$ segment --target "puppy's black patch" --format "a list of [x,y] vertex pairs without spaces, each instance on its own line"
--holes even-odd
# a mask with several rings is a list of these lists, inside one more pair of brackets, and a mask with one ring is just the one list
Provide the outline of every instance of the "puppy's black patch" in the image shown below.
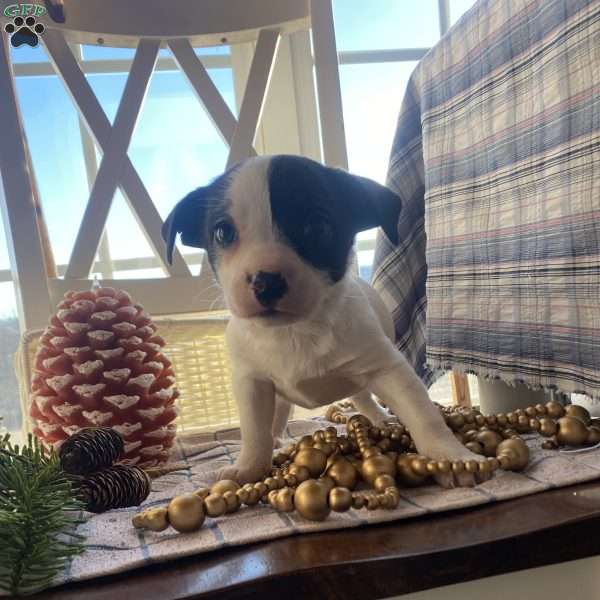
[[162,236],[167,246],[167,256],[169,263],[172,263],[172,255],[177,234],[181,234],[181,242],[188,246],[205,249],[212,267],[215,269],[217,255],[212,232],[216,223],[227,216],[228,204],[225,193],[231,176],[234,169],[230,169],[213,181],[210,185],[198,188],[187,195],[176,205],[167,218],[162,228]]
[[350,253],[356,233],[381,225],[393,244],[398,244],[397,224],[401,206],[401,200],[387,188],[367,179],[351,175],[344,171],[327,167],[308,159],[296,156],[280,155],[272,158],[268,177],[271,209],[274,224],[292,247],[303,259],[314,267],[328,274],[333,283],[339,281],[344,275],[348,266]]

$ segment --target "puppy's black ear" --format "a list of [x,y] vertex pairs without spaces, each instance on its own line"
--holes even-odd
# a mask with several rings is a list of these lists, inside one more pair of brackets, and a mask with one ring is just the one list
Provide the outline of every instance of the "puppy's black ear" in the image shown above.
[[181,234],[181,242],[189,247],[206,248],[204,226],[209,190],[207,186],[193,191],[183,198],[170,213],[162,227],[162,236],[167,246],[167,257],[169,264],[172,264],[173,250],[177,234]]
[[352,175],[344,171],[336,170],[336,174],[345,195],[344,201],[348,204],[347,208],[354,228],[358,232],[370,229],[379,226],[383,229],[390,241],[396,246],[399,242],[397,226],[402,206],[401,198],[388,188],[367,178]]

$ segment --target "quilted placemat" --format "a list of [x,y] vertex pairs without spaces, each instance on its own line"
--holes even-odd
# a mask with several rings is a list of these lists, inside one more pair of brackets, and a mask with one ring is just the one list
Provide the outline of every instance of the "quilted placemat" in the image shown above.
[[[160,533],[134,530],[130,519],[141,509],[135,508],[115,510],[92,516],[78,528],[86,537],[86,551],[70,563],[54,584],[87,579],[130,570],[153,563],[169,561],[186,556],[216,551],[221,548],[247,544],[297,534],[361,526],[410,518],[422,515],[496,502],[600,478],[600,447],[584,452],[566,453],[542,449],[540,437],[525,436],[531,451],[531,461],[526,471],[518,473],[500,471],[490,480],[474,488],[443,489],[435,485],[401,490],[401,501],[395,510],[351,510],[345,513],[332,513],[325,522],[309,522],[295,513],[279,513],[267,505],[245,507],[235,514],[214,519],[207,518],[201,530],[191,534],[179,534],[170,528]],[[239,452],[239,429],[179,437],[173,459],[188,462],[191,470],[172,473],[153,481],[153,491],[141,508],[164,505],[175,495],[190,492],[207,485],[206,473],[232,462]],[[295,439],[332,424],[324,420],[291,421],[288,427],[288,437]]]

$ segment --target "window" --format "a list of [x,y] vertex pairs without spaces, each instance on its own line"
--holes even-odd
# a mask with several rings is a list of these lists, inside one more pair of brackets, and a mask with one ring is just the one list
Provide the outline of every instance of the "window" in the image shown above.
[[[415,3],[398,0],[333,0],[350,170],[384,183],[397,115],[407,81],[419,58],[436,42],[444,28],[443,9],[449,7],[450,24],[473,4],[473,0],[424,0]],[[68,95],[41,46],[11,48],[20,103],[54,255],[60,275],[67,264],[100,158]],[[228,150],[166,48],[162,49],[128,153],[163,217],[178,198],[222,172]],[[100,275],[120,278],[164,276],[121,193],[116,192],[95,269]],[[310,115],[302,96],[296,96],[294,101],[268,99],[262,129],[256,141],[257,148],[266,152],[297,151],[318,147],[315,114]],[[20,417],[12,399],[17,397],[12,358],[18,341],[15,298],[2,227],[0,222],[0,384],[5,391],[0,397],[0,412],[10,430],[19,427]],[[114,119],[134,53],[133,49],[78,45],[74,50],[90,83],[109,119]],[[236,115],[249,50],[223,46],[195,49],[230,108]],[[279,95],[284,87],[293,87],[298,61],[293,52],[305,51],[310,66],[309,44],[283,44],[273,76],[281,82],[270,89]],[[374,247],[374,231],[358,235],[360,274],[369,279]],[[197,273],[201,255],[193,249],[181,248],[191,269]],[[270,109],[277,105],[276,115],[268,122]],[[295,111],[297,119],[289,118],[290,111]]]

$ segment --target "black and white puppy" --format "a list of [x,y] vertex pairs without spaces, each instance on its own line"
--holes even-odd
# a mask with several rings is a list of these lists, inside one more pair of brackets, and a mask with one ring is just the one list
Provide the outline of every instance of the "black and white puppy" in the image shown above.
[[[358,410],[377,424],[390,417],[371,397],[376,394],[409,429],[420,453],[436,459],[466,460],[478,458],[458,442],[431,401],[423,384],[395,346],[393,320],[375,290],[350,270],[354,236],[360,232],[380,225],[393,243],[398,243],[397,224],[402,201],[388,189],[372,181],[300,157],[281,155],[248,159],[216,179],[211,185],[193,191],[177,204],[162,228],[170,261],[177,233],[185,245],[205,249],[232,315],[225,334],[233,370],[233,387],[241,420],[242,450],[236,463],[218,475],[242,483],[259,479],[270,469],[274,440],[282,434],[293,403],[311,409],[351,396]],[[475,484],[472,473],[437,475],[438,482],[445,486]]]

